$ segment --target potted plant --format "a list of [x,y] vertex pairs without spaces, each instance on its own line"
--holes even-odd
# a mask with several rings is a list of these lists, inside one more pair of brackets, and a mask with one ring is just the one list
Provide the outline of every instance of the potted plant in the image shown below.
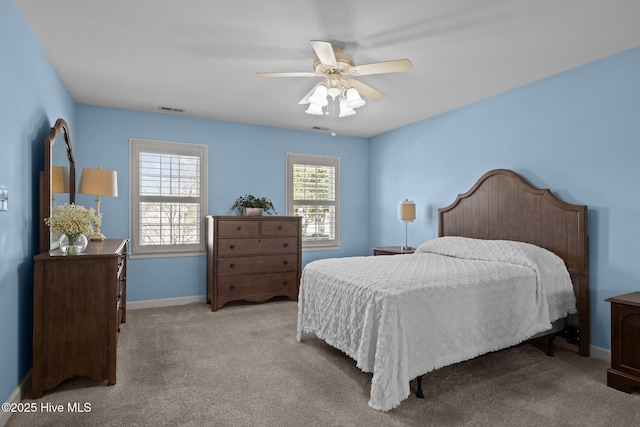
[[54,206],[52,210],[52,216],[45,218],[45,223],[50,227],[51,231],[59,235],[59,247],[65,255],[72,255],[80,253],[86,249],[88,242],[86,236],[90,234],[94,231],[94,225],[101,225],[101,218],[92,207],[88,209],[81,205],[70,204],[66,204]]
[[232,211],[238,211],[239,215],[251,216],[252,215],[261,215],[264,213],[269,215],[277,213],[271,200],[265,197],[258,198],[250,194],[246,194],[237,198],[231,208]]

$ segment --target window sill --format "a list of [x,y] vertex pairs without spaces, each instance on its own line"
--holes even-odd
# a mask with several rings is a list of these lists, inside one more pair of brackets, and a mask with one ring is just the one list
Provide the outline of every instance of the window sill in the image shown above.
[[129,254],[129,259],[143,259],[166,258],[189,257],[202,256],[206,256],[206,252],[161,252],[157,253],[143,253]]
[[302,250],[303,252],[322,251],[338,250],[342,247],[338,246],[312,246],[304,247],[303,245]]

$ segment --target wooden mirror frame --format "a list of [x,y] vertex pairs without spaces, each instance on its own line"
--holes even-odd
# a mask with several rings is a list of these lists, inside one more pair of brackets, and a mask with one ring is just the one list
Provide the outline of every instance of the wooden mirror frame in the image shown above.
[[45,252],[51,250],[51,235],[49,227],[45,224],[44,220],[51,216],[52,208],[52,149],[58,135],[62,135],[64,139],[69,165],[69,203],[75,203],[75,162],[73,154],[69,128],[65,120],[59,117],[50,131],[49,135],[45,138],[44,151],[45,156],[44,169],[40,176],[40,247],[40,252]]

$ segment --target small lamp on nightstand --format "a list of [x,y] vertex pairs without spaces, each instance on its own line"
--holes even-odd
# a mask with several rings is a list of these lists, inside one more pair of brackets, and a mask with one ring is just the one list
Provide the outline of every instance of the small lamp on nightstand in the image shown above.
[[416,219],[416,214],[415,203],[406,199],[399,203],[398,210],[398,216],[399,220],[405,223],[405,244],[402,248],[402,250],[407,250],[411,248],[408,245],[408,234],[407,230],[408,222],[412,222]]
[[[117,171],[104,170],[99,167],[97,169],[91,168],[83,168],[81,175],[78,193],[96,195],[96,213],[100,218],[100,196],[112,196],[116,197],[118,195],[117,188]],[[92,240],[105,240],[105,236],[100,231],[100,226],[96,223],[94,233],[90,238]]]

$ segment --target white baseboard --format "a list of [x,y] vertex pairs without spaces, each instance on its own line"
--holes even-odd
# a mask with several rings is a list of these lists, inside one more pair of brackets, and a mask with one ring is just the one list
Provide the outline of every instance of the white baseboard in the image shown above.
[[[31,386],[31,376],[32,372],[30,369],[20,382],[18,386],[14,391],[6,403],[12,404],[13,403],[19,403]],[[0,426],[4,427],[8,422],[11,415],[11,412],[0,411]]]
[[206,296],[192,296],[190,297],[186,297],[172,298],[151,300],[135,301],[127,301],[126,308],[129,310],[133,310],[147,308],[162,307],[180,305],[196,303],[206,303]]

